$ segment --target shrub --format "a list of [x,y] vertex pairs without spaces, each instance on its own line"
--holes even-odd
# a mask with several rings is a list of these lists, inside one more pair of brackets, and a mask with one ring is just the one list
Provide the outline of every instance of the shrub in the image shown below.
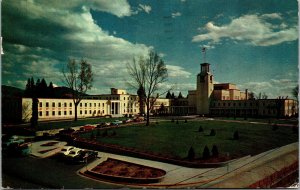
[[272,126],[272,130],[275,131],[278,129],[278,125],[276,124],[275,124]]
[[233,139],[236,140],[240,139],[239,138],[239,134],[238,131],[235,131],[233,135]]
[[177,119],[176,124],[179,124],[179,121]]
[[216,145],[213,145],[212,149],[211,153],[212,151],[212,157],[217,158],[219,154],[218,149]]
[[203,151],[202,158],[204,159],[208,159],[210,156],[210,152],[207,146],[206,145]]
[[90,139],[94,139],[95,137],[94,133],[92,132],[90,136]]
[[97,130],[96,137],[97,135],[97,137],[101,135],[100,130]]
[[215,136],[216,134],[215,130],[213,129],[211,129],[210,136]]
[[191,146],[188,152],[188,158],[189,160],[193,160],[195,157],[195,153],[193,147]]
[[203,129],[201,125],[198,130],[198,132],[203,132]]
[[112,136],[116,136],[116,133],[114,129],[111,135]]
[[186,118],[184,123],[187,123],[187,119]]
[[174,122],[174,118],[172,118],[171,122]]
[[293,126],[292,131],[293,129],[293,133],[297,134],[298,132],[298,127],[297,126]]
[[106,129],[102,134],[103,137],[106,137],[108,135],[108,131]]

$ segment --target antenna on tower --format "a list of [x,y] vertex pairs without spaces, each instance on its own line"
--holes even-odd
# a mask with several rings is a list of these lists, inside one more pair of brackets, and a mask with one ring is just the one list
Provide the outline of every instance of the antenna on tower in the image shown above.
[[206,48],[204,46],[202,49],[203,61],[203,63],[206,63]]

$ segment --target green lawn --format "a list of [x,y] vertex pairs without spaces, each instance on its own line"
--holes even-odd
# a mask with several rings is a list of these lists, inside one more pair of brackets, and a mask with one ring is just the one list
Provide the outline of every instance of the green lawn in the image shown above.
[[38,131],[45,130],[55,129],[62,128],[67,128],[71,127],[82,126],[88,124],[98,124],[104,122],[111,122],[115,120],[124,120],[127,118],[86,118],[84,119],[80,119],[77,121],[76,122],[72,120],[64,121],[45,122],[39,122],[37,129]]
[[297,125],[298,123],[298,118],[283,119],[269,118],[247,118],[247,120],[246,120],[242,117],[238,117],[234,119],[233,117],[217,117],[214,119],[219,120],[217,119],[224,120],[233,120],[240,121],[251,122],[255,122],[270,123],[268,122],[279,124],[288,124]]
[[[97,140],[101,142],[120,145],[128,147],[133,147],[141,150],[145,150],[185,158],[190,147],[193,146],[197,157],[201,157],[205,145],[207,145],[211,151],[213,144],[217,145],[220,154],[228,153],[233,156],[253,155],[294,142],[298,142],[298,134],[294,134],[291,128],[285,127],[281,127],[277,130],[273,131],[271,126],[267,125],[236,123],[232,123],[217,121],[189,121],[185,124],[183,120],[178,124],[170,122],[161,122],[158,124],[152,124],[149,128],[143,125],[139,125],[119,128],[109,130],[107,134],[111,134],[115,129],[116,133],[116,136],[112,136],[108,135],[107,137],[98,136]],[[240,138],[239,140],[232,140],[235,129],[238,130]],[[210,130],[213,129],[216,131],[216,136],[209,136]],[[205,132],[198,132],[198,128],[201,125]],[[82,135],[87,138],[90,138],[91,134],[87,133]],[[101,134],[106,130],[102,130],[97,133]],[[93,131],[94,135],[96,135],[97,131]]]

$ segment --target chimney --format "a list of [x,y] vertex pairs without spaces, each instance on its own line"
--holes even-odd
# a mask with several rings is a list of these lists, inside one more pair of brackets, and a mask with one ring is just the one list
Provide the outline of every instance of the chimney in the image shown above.
[[248,89],[245,89],[245,100],[248,100]]

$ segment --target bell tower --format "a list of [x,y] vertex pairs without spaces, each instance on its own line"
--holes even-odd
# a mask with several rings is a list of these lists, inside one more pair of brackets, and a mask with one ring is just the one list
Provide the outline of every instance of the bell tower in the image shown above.
[[[205,115],[209,114],[209,109],[211,98],[211,97],[213,90],[213,76],[210,72],[210,64],[205,62],[201,64],[200,63],[201,70],[197,77],[196,102],[197,108],[196,106],[197,114],[203,115]],[[206,50],[205,49],[203,50],[202,48],[202,52]]]

